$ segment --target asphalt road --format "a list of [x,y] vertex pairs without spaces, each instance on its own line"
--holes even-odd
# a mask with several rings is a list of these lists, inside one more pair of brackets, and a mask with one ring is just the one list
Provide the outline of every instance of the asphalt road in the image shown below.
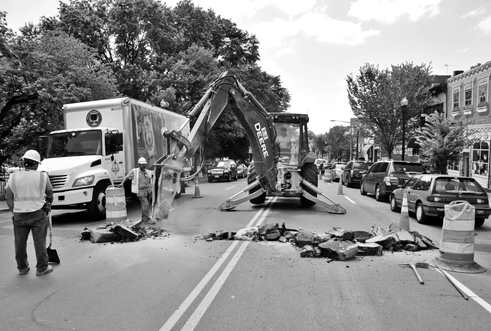
[[[194,186],[188,187],[188,192],[175,202],[169,218],[163,225],[168,237],[121,244],[97,244],[80,240],[81,229],[95,227],[105,222],[90,222],[85,212],[54,212],[54,245],[62,261],[49,276],[37,277],[32,270],[27,276],[17,276],[13,248],[13,237],[10,213],[0,213],[0,280],[0,320],[2,330],[489,330],[491,319],[491,221],[475,232],[475,261],[489,270],[479,274],[450,273],[463,287],[470,299],[466,301],[442,274],[432,268],[418,270],[426,284],[420,285],[412,270],[397,264],[411,262],[429,262],[440,253],[436,250],[413,252],[384,252],[383,256],[358,257],[353,260],[327,263],[324,258],[300,258],[299,252],[290,244],[275,242],[221,241],[208,242],[194,237],[217,231],[235,231],[248,226],[267,223],[284,223],[288,227],[324,232],[336,227],[368,231],[372,225],[385,227],[394,222],[398,225],[400,215],[391,212],[388,203],[378,202],[371,196],[360,196],[358,189],[342,187],[343,195],[338,195],[339,185],[320,182],[319,188],[347,209],[346,215],[328,214],[322,207],[302,208],[296,199],[273,198],[263,206],[254,206],[247,202],[238,206],[235,211],[221,212],[218,207],[228,197],[240,191],[247,184],[244,178],[235,182],[199,183],[201,198],[194,198]],[[438,242],[441,237],[441,222],[420,226],[411,215],[410,220],[411,231],[416,231]],[[139,202],[127,200],[128,218],[136,221],[139,217]],[[35,265],[33,246],[29,241],[28,246],[31,266]]]

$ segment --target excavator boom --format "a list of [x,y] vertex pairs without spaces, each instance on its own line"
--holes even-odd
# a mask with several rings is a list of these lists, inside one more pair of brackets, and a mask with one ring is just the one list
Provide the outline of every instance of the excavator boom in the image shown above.
[[[309,153],[308,148],[306,126],[300,126],[299,132],[306,138],[299,144],[301,152],[306,155],[295,166],[287,165],[285,159],[280,156],[280,147],[276,145],[276,132],[274,118],[279,120],[279,115],[273,115],[267,112],[249,91],[244,88],[231,73],[225,72],[212,82],[206,92],[197,104],[187,115],[190,120],[196,120],[188,137],[184,137],[180,130],[167,131],[163,130],[162,134],[167,138],[168,149],[171,153],[164,156],[155,163],[155,182],[153,204],[153,217],[158,220],[168,218],[170,208],[176,192],[184,165],[198,150],[202,144],[207,134],[212,128],[221,114],[226,109],[232,110],[246,132],[251,146],[255,171],[255,177],[243,191],[251,194],[247,197],[236,200],[228,199],[223,209],[233,209],[236,204],[253,199],[259,199],[267,193],[279,195],[283,191],[288,197],[294,194],[302,195],[303,202],[309,205],[313,205],[317,202],[328,209],[329,213],[346,213],[344,209],[335,202],[326,197],[333,205],[328,204],[316,198],[317,194],[324,196],[321,191],[317,189],[317,179],[314,173],[315,186],[308,182],[313,178],[303,178],[300,174],[303,171],[311,177],[314,157]],[[293,114],[292,118],[298,120],[302,116]],[[298,159],[298,149],[296,158],[292,157],[291,162]],[[291,180],[296,186],[292,188]],[[304,168],[305,162],[309,162]]]

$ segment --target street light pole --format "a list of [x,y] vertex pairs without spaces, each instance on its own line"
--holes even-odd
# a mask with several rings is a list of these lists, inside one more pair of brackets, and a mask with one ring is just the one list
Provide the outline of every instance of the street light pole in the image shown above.
[[405,128],[406,110],[408,103],[408,101],[406,97],[404,97],[401,101],[400,105],[401,103],[402,121],[402,158],[401,158],[404,162],[405,158]]

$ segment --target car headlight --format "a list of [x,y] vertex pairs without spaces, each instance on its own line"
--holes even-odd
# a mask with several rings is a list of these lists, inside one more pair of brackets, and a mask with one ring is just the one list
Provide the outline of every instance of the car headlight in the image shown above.
[[87,176],[76,179],[73,185],[73,187],[84,186],[91,185],[94,181],[94,175],[90,175],[92,176]]

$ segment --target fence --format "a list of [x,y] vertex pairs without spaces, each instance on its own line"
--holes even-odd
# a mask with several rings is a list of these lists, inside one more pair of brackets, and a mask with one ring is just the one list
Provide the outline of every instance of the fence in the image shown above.
[[2,179],[0,179],[0,201],[2,201],[6,200],[5,196],[5,192],[6,180]]
[[9,177],[7,173],[6,172],[4,173],[0,173],[0,201],[4,201],[6,200],[5,195],[5,187]]

